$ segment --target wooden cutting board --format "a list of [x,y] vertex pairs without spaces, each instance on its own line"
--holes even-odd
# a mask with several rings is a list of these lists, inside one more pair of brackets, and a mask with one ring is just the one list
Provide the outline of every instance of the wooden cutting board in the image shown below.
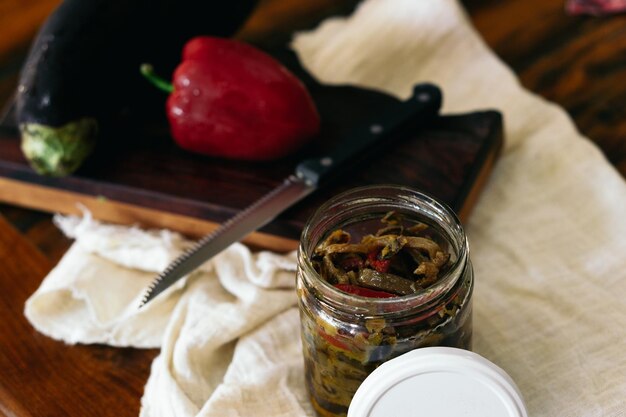
[[[281,50],[273,53],[306,83],[320,112],[322,123],[320,135],[296,155],[277,161],[262,163],[231,161],[189,153],[177,147],[168,135],[166,123],[162,120],[139,126],[124,125],[100,140],[95,152],[74,175],[61,178],[44,177],[35,173],[23,158],[19,145],[19,136],[15,128],[7,127],[0,129],[0,201],[51,212],[80,213],[79,203],[88,208],[97,219],[124,224],[138,224],[145,227],[166,227],[194,237],[204,235],[272,189],[291,173],[299,160],[317,155],[338,145],[353,125],[374,123],[399,102],[393,98],[379,92],[344,86],[324,86],[309,77],[289,51]],[[391,183],[413,187],[431,194],[448,204],[464,219],[468,216],[502,146],[502,119],[497,111],[484,111],[469,114],[437,117],[424,128],[405,131],[394,143],[352,167],[338,178],[284,213],[273,222],[245,240],[252,245],[279,251],[293,250],[306,220],[319,205],[337,193],[356,186]]]

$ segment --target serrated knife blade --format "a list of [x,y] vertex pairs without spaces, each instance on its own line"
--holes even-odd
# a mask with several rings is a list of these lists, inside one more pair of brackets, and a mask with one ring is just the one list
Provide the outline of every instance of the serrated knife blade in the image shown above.
[[200,266],[206,261],[216,255],[231,244],[242,239],[251,232],[267,224],[283,211],[314,191],[316,187],[295,175],[291,175],[287,178],[277,187],[257,201],[228,220],[215,230],[200,240],[193,246],[172,262],[151,284],[142,301],[141,306],[143,306],[170,286],[180,278],[188,274]]
[[437,115],[441,104],[441,90],[432,84],[419,84],[414,87],[413,96],[381,120],[368,125],[358,126],[348,135],[339,148],[328,154],[302,161],[295,169],[295,173],[286,178],[280,185],[224,223],[214,231],[200,240],[176,259],[154,280],[146,291],[141,303],[140,307],[151,301],[178,280],[192,271],[233,243],[242,239],[250,233],[270,222],[285,210],[304,198],[318,188],[321,182],[325,181],[339,170],[346,167],[346,163],[375,144],[383,141],[404,125],[419,126]]

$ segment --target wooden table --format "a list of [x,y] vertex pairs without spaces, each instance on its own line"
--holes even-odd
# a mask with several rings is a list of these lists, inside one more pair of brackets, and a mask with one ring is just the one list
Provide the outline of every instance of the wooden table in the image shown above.
[[[98,415],[88,406],[98,403],[107,408],[101,415],[137,416],[141,393],[156,351],[122,350],[99,346],[81,346],[65,347],[64,354],[78,362],[87,358],[93,365],[91,369],[71,368],[58,369],[48,351],[58,352],[58,343],[39,334],[24,320],[22,313],[23,301],[35,290],[38,283],[62,255],[70,243],[52,224],[50,215],[7,205],[0,205],[0,280],[4,295],[0,300],[13,315],[0,321],[0,332],[18,335],[10,344],[2,347],[0,366],[3,374],[22,381],[19,390],[7,389],[5,379],[0,375],[0,414],[13,416],[70,415]],[[488,44],[518,75],[526,88],[564,107],[582,132],[597,144],[622,175],[626,176],[626,30],[626,15],[602,18],[566,16],[562,0],[463,0],[471,19]],[[14,71],[20,66],[29,43],[38,25],[59,1],[55,0],[4,0],[0,5],[0,103],[5,102],[15,85]],[[265,0],[239,35],[243,38],[282,42],[293,29],[309,28],[326,15],[349,12],[357,2],[353,0]],[[30,363],[15,363],[24,338],[42,338],[41,350],[32,352]],[[93,377],[93,384],[76,388],[72,383],[80,380],[84,371]],[[54,401],[42,401],[46,396]]]

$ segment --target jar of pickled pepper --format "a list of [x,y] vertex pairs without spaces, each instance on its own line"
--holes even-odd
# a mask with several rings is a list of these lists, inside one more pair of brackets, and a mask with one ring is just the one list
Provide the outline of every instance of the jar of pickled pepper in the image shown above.
[[390,185],[357,188],[336,196],[318,209],[304,227],[298,251],[297,281],[306,382],[311,401],[318,415],[326,417],[346,416],[352,398],[362,381],[382,363],[414,349],[431,346],[447,346],[470,350],[472,337],[472,306],[473,274],[466,237],[458,219],[448,207],[423,193],[404,187]]

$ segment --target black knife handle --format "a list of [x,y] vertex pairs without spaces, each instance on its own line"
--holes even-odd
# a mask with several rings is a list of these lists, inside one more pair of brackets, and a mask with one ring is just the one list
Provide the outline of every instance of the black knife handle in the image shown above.
[[307,184],[316,186],[334,174],[339,168],[343,168],[350,159],[362,153],[376,144],[392,137],[395,132],[406,125],[415,126],[420,126],[438,114],[442,101],[442,94],[440,89],[433,84],[423,83],[415,86],[411,97],[399,105],[397,111],[384,115],[384,119],[378,121],[374,120],[369,125],[357,126],[342,143],[340,147],[329,153],[316,158],[306,159],[297,165],[295,172],[298,177],[304,179]]

